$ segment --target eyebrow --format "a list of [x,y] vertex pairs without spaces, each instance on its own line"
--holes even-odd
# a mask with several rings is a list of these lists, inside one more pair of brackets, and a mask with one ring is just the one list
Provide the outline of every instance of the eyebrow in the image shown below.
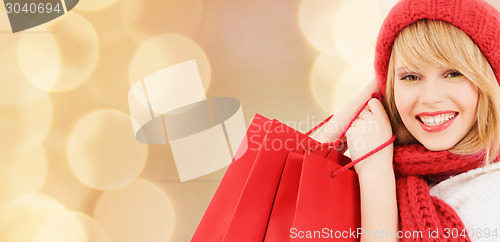
[[395,70],[395,73],[407,72],[411,72],[413,73],[421,71],[419,69],[415,70],[413,70],[404,66],[402,66]]
[[408,71],[408,69],[404,67],[401,67],[395,70],[395,74],[398,75],[402,74],[404,72]]

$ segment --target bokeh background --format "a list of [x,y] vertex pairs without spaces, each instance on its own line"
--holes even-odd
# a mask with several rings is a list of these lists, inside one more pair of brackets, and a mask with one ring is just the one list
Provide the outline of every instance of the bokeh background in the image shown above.
[[[75,9],[55,20],[32,29],[13,34],[3,5],[0,11],[0,241],[7,242],[86,242],[189,241],[226,169],[186,182],[180,182],[169,146],[144,144],[135,140],[129,115],[127,93],[131,86],[144,77],[167,66],[196,58],[207,97],[231,97],[240,100],[247,127],[256,113],[288,123],[302,131],[306,131],[343,105],[374,77],[373,60],[376,37],[384,17],[397,0],[264,0],[242,1],[216,0],[81,0]],[[488,0],[495,7],[500,7],[500,0]]]

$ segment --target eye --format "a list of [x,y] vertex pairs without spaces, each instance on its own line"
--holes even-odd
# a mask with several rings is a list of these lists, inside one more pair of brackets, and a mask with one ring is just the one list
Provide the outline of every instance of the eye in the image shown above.
[[409,75],[403,75],[400,80],[407,81],[415,81],[419,79],[420,78],[416,75],[412,74],[407,74]]
[[453,70],[448,73],[446,75],[447,78],[452,78],[461,77],[464,75],[460,72],[455,70]]

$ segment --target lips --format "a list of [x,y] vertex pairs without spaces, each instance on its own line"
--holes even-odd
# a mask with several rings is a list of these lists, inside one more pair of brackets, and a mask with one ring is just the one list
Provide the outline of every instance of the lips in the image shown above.
[[460,113],[453,111],[441,111],[437,112],[424,112],[417,115],[416,118],[419,122],[419,123],[424,130],[430,132],[438,132],[443,130],[450,126],[458,115]]

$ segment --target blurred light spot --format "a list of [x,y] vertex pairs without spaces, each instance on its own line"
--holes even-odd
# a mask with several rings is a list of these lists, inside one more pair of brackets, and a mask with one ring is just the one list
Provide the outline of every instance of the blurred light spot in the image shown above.
[[18,48],[19,60],[19,65],[27,77],[36,85],[46,90],[50,90],[54,87],[60,72],[61,64],[61,58],[55,37],[47,33],[43,33],[35,34],[28,32],[23,34],[19,42]]
[[196,31],[202,18],[203,12],[203,7],[202,0],[186,0],[180,1],[176,0],[148,1],[126,0],[121,0],[122,10],[122,20],[124,28],[130,38],[134,39],[139,43],[152,36],[169,32],[173,32],[189,36]]
[[303,0],[299,8],[299,19],[302,30],[309,41],[318,49],[323,52],[331,53],[331,54],[335,52],[334,46],[333,31],[334,18],[338,7],[344,0],[341,1],[337,0],[334,1],[330,0]]
[[75,9],[85,11],[98,11],[108,7],[116,2],[118,0],[85,0],[83,1],[79,1],[75,8]]
[[[37,86],[45,90],[57,92],[67,91],[75,88],[83,84],[90,76],[93,72],[97,63],[99,51],[99,47],[97,35],[92,25],[84,18],[73,12],[69,12],[58,19],[62,20],[46,25],[48,32],[35,34],[25,33],[22,40],[19,45],[19,63],[26,76]],[[56,48],[52,43],[53,39],[58,43]],[[56,70],[59,75],[55,75]],[[49,47],[45,45],[50,43]],[[59,51],[56,50],[58,46]]]
[[362,54],[367,52],[374,53],[378,33],[382,23],[381,11],[379,6],[376,1],[368,0],[352,0],[348,1],[343,1],[338,10],[334,16],[333,37],[336,50],[342,57],[352,62],[359,59]]
[[156,242],[169,241],[174,231],[174,210],[170,201],[164,193],[152,183],[142,180],[137,180],[126,187],[104,193],[97,203],[94,212],[94,216],[97,222],[107,231],[111,241],[129,242],[146,241],[154,241]]
[[145,164],[147,157],[147,146],[135,140],[133,132],[130,126],[130,117],[120,111],[101,109],[89,113],[80,119],[74,127],[69,136],[68,141],[68,156],[71,168],[78,178],[84,183],[96,189],[112,189],[124,186],[130,184],[141,172]]
[[371,72],[373,77],[375,77],[374,70],[375,46],[371,51],[369,50],[365,50],[352,57],[344,59],[350,66],[352,68],[365,72]]
[[363,89],[371,82],[374,76],[371,70],[364,71],[364,72],[350,66],[338,77],[337,84],[332,96],[333,108],[334,113],[340,110],[348,102],[358,94]]
[[61,51],[62,60],[61,73],[56,84],[49,90],[54,91],[67,91],[76,88],[85,82],[93,72],[97,64],[99,52],[99,44],[96,32],[91,24],[83,17],[71,11],[60,17],[61,21],[56,24],[50,26],[49,29],[57,39],[59,47]]
[[40,227],[53,215],[66,211],[63,205],[50,197],[40,194],[27,194],[6,204],[0,212],[0,241],[5,242],[33,242],[36,234]]
[[337,82],[339,77],[341,73],[347,66],[340,57],[332,55],[326,54],[320,54],[317,58],[313,65],[311,72],[310,81],[310,88],[312,92],[313,96],[319,105],[328,113],[334,113],[334,103],[332,97],[334,94],[337,87]]
[[86,215],[73,212],[64,212],[53,216],[44,223],[36,235],[34,242],[110,242],[109,238],[103,228],[94,220]]
[[192,59],[195,59],[200,73],[201,79],[205,92],[207,91],[210,83],[211,75],[211,70],[208,58],[202,48],[197,45],[194,41],[184,36],[176,34],[162,34],[151,38],[141,44],[135,52],[129,64],[129,76],[130,84],[132,85],[150,74],[169,66]]
[[0,115],[0,132],[1,136],[0,143],[0,154],[8,154],[21,152],[25,152],[39,145],[40,143],[48,134],[53,117],[52,103],[51,100],[47,94],[46,94],[23,105],[2,106],[3,113],[7,115]]
[[137,139],[143,143],[154,144],[166,144],[166,140],[162,115],[178,108],[206,99],[205,93],[195,60],[194,59],[166,67],[143,78],[143,81],[135,83],[129,91],[129,108],[132,121],[132,125]]
[[186,183],[172,182],[159,182],[153,183],[164,192],[170,200],[172,205],[175,209],[175,231],[172,237],[169,241],[175,242],[182,241],[191,241],[192,237],[215,192],[219,184],[220,179],[215,180],[200,182],[190,182]]
[[22,195],[36,192],[41,188],[45,181],[47,173],[47,160],[45,151],[42,146],[38,146],[30,151],[13,154],[4,153],[0,155],[0,206],[6,202]]
[[[0,31],[4,32],[4,34],[0,34],[0,43],[2,43],[2,53],[0,56],[0,80],[0,104],[15,104],[28,102],[39,97],[45,93],[45,92],[30,82],[21,69],[18,62],[18,48],[19,42],[22,36],[26,34],[15,34],[9,33],[11,30],[10,24],[3,4],[0,4]],[[45,40],[49,40],[46,37]]]
[[168,67],[144,77],[144,82],[145,92],[148,96],[152,111],[156,114],[162,114],[167,113],[175,109],[206,99],[205,90],[195,60],[190,60]]

